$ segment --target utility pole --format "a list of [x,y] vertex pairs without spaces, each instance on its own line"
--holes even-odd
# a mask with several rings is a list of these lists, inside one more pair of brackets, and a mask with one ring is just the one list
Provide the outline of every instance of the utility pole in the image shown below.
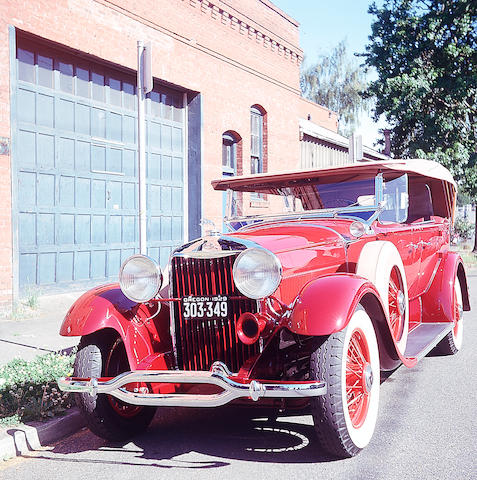
[[146,132],[145,109],[145,96],[153,89],[151,44],[138,41],[137,44],[138,66],[137,73],[137,79],[138,133],[138,180],[139,186],[138,190],[139,194],[139,245],[141,254],[147,255],[147,209],[146,186]]

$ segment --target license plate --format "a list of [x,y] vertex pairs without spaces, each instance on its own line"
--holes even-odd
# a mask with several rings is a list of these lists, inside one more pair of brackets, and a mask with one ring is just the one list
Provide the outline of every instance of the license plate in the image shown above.
[[183,298],[182,305],[182,313],[184,318],[194,318],[198,319],[217,318],[226,318],[228,315],[228,300],[226,296],[222,296],[199,296],[197,297],[191,296]]

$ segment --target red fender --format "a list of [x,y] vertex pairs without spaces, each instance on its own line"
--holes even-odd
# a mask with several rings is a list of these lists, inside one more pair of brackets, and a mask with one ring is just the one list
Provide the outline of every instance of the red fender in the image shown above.
[[169,309],[166,304],[162,304],[160,313],[156,316],[157,309],[161,304],[149,306],[144,304],[138,304],[125,297],[117,284],[109,284],[92,289],[81,296],[72,306],[64,318],[60,331],[61,336],[85,336],[104,329],[113,329],[122,337],[125,346],[131,368],[135,369],[146,357],[157,358],[157,363],[164,366],[164,360],[159,358],[158,354],[169,352],[173,349],[169,329]]
[[290,318],[289,329],[293,332],[301,335],[314,336],[328,335],[343,330],[347,325],[361,298],[368,293],[372,293],[383,307],[379,295],[374,285],[364,278],[348,273],[338,273],[331,275],[326,275],[310,282],[304,286],[299,295]]
[[470,306],[466,276],[462,259],[457,252],[449,251],[440,252],[441,258],[435,276],[430,287],[422,296],[422,318],[423,322],[453,322],[454,296],[454,282],[457,277],[461,285],[463,304],[463,308],[466,312],[470,310]]
[[321,277],[307,284],[300,293],[290,318],[289,329],[295,333],[308,336],[324,336],[343,330],[348,324],[358,304],[361,303],[370,316],[374,326],[379,346],[381,367],[384,371],[396,368],[400,362],[411,368],[417,360],[403,357],[398,350],[390,332],[389,322],[381,299],[378,292],[372,283],[365,279],[354,274],[344,273],[338,273]]

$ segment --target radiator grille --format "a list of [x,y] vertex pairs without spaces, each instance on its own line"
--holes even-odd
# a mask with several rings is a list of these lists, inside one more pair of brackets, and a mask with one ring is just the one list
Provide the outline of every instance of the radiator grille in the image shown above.
[[[242,312],[257,312],[257,302],[248,298],[228,299],[228,319],[205,319],[183,318],[181,302],[174,302],[175,342],[178,366],[181,370],[208,370],[214,361],[223,361],[231,371],[237,372],[247,359],[258,353],[258,343],[248,346],[239,341],[236,332],[236,322]],[[237,255],[232,255],[218,258],[196,258],[174,257],[172,261],[172,275],[173,297],[182,298],[189,295],[197,296],[214,295],[240,296],[233,281],[232,274],[233,263]]]

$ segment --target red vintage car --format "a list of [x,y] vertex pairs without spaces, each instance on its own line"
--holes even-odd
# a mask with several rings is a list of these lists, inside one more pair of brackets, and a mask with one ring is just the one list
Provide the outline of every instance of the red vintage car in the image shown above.
[[213,182],[214,189],[229,191],[228,234],[213,233],[179,247],[173,252],[165,272],[150,258],[135,254],[122,264],[118,284],[101,286],[84,294],[67,312],[60,334],[81,337],[73,377],[58,380],[63,391],[77,392],[77,401],[92,432],[107,439],[124,439],[147,428],[157,407],[215,407],[231,402],[284,409],[310,407],[318,439],[325,450],[338,457],[354,456],[369,443],[376,425],[381,371],[394,369],[401,363],[411,368],[432,350],[451,355],[461,349],[463,332],[462,312],[470,309],[466,277],[461,257],[448,248],[456,200],[456,186],[449,172],[439,164],[421,160],[393,161],[318,170],[224,178]]

